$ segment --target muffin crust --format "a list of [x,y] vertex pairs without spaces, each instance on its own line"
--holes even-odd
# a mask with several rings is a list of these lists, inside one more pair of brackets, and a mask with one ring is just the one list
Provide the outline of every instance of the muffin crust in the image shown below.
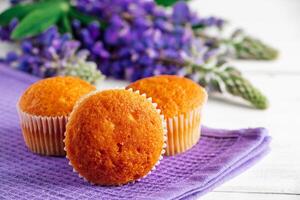
[[207,98],[207,94],[204,88],[201,87],[201,86],[189,79],[173,75],[159,75],[161,76],[156,76],[142,79],[128,85],[127,88],[131,88],[134,90],[138,90],[142,93],[144,93],[148,96],[153,98],[153,101],[158,104],[158,108],[162,110],[162,112],[166,118],[177,116],[181,114],[185,114],[198,107],[203,105]]
[[93,94],[85,98],[74,108],[67,126],[65,144],[68,159],[75,170],[86,179],[92,183],[103,185],[118,185],[127,183],[143,177],[148,174],[158,161],[161,155],[164,142],[162,120],[156,109],[153,106],[145,97],[127,90],[120,90],[107,90]]
[[32,115],[45,116],[67,116],[71,112],[74,105],[77,100],[82,96],[96,89],[94,86],[85,81],[78,78],[69,76],[65,77],[58,76],[55,77],[43,79],[33,84],[25,91],[21,97],[19,102],[19,106],[22,111]]

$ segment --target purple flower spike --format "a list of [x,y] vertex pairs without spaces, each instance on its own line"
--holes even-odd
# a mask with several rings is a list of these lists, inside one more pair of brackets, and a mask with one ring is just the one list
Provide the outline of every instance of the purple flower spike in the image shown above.
[[53,39],[59,37],[59,34],[57,29],[54,25],[52,28],[51,26],[48,30],[38,37],[38,39],[43,45],[50,46],[52,42]]
[[13,51],[11,51],[7,53],[5,61],[9,63],[17,60],[19,57],[17,53]]
[[130,81],[135,81],[139,79],[143,78],[143,72],[139,69],[135,69],[132,74],[130,79],[132,80]]
[[10,33],[7,29],[6,27],[1,27],[0,25],[0,39],[5,41],[10,39]]
[[52,42],[52,47],[56,50],[60,50],[62,46],[63,42],[63,41],[58,38],[56,40],[55,38]]
[[76,19],[72,21],[72,25],[75,30],[79,30],[81,28],[81,24],[79,20]]
[[180,24],[187,23],[189,21],[190,17],[190,11],[188,5],[183,1],[179,1],[174,5],[173,10],[172,18],[175,23]]
[[8,25],[8,26],[1,27],[0,25],[0,39],[6,41],[10,41],[10,36],[15,27],[18,25],[18,20],[19,19],[16,18],[12,19]]
[[21,47],[21,48],[24,53],[31,54],[33,49],[32,43],[30,41],[26,40],[22,42]]
[[102,58],[107,58],[109,57],[109,53],[103,48],[103,44],[99,41],[93,46],[92,50],[93,54],[94,54]]
[[118,32],[119,34],[120,29],[118,29],[114,27],[108,27],[105,32],[104,36],[105,42],[111,45],[116,45],[118,42],[119,36]]
[[60,56],[64,57],[68,57],[67,58],[75,54],[75,53],[78,49],[80,45],[80,42],[73,40],[69,41],[67,41],[63,44],[62,49],[62,55]]
[[125,79],[131,81],[132,81],[132,77],[134,72],[134,68],[132,67],[128,67],[130,68],[126,68],[125,71]]
[[91,22],[93,23],[89,24],[87,28],[88,28],[90,35],[94,41],[95,40],[98,39],[100,35],[100,27],[99,23],[95,21],[96,22]]
[[173,59],[176,59],[180,56],[179,55],[178,51],[171,49],[166,49],[163,53],[165,57]]
[[211,50],[206,52],[203,57],[205,61],[209,60],[210,58],[214,57],[219,53],[219,49],[213,49]]
[[16,26],[18,25],[18,20],[19,19],[15,18],[14,19],[13,18],[9,24],[8,29],[9,27],[9,31],[13,31]]
[[29,72],[33,71],[32,70],[30,63],[28,62],[28,58],[24,56],[22,56],[21,58],[20,56],[18,68],[22,71],[31,73]]
[[[208,59],[216,57],[217,53],[212,50],[216,47],[206,41],[198,44],[195,40],[199,37],[194,35],[193,25],[198,25],[198,28],[211,26],[218,27],[222,26],[223,20],[214,17],[206,18],[199,18],[196,14],[191,12],[188,6],[183,0],[179,1],[175,4],[171,14],[161,7],[156,5],[155,1],[137,0],[74,0],[73,5],[80,11],[98,18],[98,20],[103,22],[108,25],[102,29],[99,23],[95,21],[87,25],[77,20],[72,20],[73,37],[71,38],[69,34],[61,35],[56,27],[52,27],[37,37],[28,39],[29,43],[22,44],[22,59],[17,59],[23,61],[20,65],[23,69],[41,76],[48,76],[58,74],[68,63],[69,58],[83,60],[93,61],[98,64],[98,68],[105,74],[117,78],[123,78],[134,80],[152,75],[165,74],[184,74],[184,71],[180,71],[186,63],[192,62],[204,64]],[[14,20],[9,26],[0,28],[0,38],[9,38],[11,31],[18,22]],[[13,63],[16,56],[12,54],[7,57]],[[88,50],[89,54],[79,52],[84,49]],[[34,61],[31,57],[39,58]]]
[[[112,45],[118,45],[127,41],[129,36],[130,36],[129,29],[129,28],[125,21],[117,15],[115,15],[111,18],[110,22],[110,26],[105,30],[104,37],[104,41],[109,44]],[[126,40],[121,40],[124,39]]]
[[116,15],[114,15],[111,19],[110,21],[111,25],[112,26],[116,28],[122,28],[124,26],[124,22],[122,18],[120,16]]
[[88,48],[92,46],[94,41],[93,40],[91,36],[89,31],[87,30],[89,29],[82,29],[80,36],[81,34],[81,38],[85,47],[89,47]]

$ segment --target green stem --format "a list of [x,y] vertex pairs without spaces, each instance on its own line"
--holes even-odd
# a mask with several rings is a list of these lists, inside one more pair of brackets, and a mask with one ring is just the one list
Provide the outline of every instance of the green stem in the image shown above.
[[217,74],[223,81],[225,85],[227,91],[231,94],[235,96],[238,96],[242,98],[247,101],[256,108],[259,109],[266,109],[268,106],[268,101],[266,97],[262,94],[260,90],[255,87],[246,79],[240,75],[234,73],[230,73],[226,74],[218,72]]
[[212,68],[208,68],[201,66],[193,65],[191,66],[193,73],[198,72],[202,74],[201,79],[199,79],[199,83],[205,87],[216,92],[222,93],[226,92],[234,96],[240,97],[251,104],[254,107],[258,109],[266,109],[268,106],[268,101],[266,97],[261,92],[261,91],[254,86],[246,79],[242,75],[238,70],[232,67],[222,67],[222,64],[216,66]]
[[[207,41],[207,40],[211,41],[212,45],[212,48],[217,48],[221,46],[222,44],[226,46],[228,50],[225,52],[227,56],[232,56],[238,59],[259,60],[273,60],[277,58],[278,56],[278,51],[274,48],[262,42],[261,40],[257,39],[245,34],[243,31],[238,29],[233,33],[231,37],[227,38],[221,38],[215,37],[208,35],[204,32],[203,31],[195,30],[194,31],[195,36],[203,39]],[[234,52],[230,52],[230,49],[234,49]]]

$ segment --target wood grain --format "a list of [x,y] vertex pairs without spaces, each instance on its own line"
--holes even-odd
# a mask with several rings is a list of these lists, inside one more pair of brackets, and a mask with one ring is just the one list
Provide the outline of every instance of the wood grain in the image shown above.
[[205,200],[249,200],[299,200],[300,198],[300,196],[298,195],[284,194],[273,194],[253,193],[245,193],[227,192],[213,192],[209,193],[203,197],[202,197],[198,199]]

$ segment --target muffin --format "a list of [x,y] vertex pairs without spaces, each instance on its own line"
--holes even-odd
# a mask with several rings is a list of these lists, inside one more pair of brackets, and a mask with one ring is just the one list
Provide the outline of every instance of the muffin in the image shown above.
[[168,132],[167,137],[167,150],[166,155],[174,155],[185,151],[189,149],[198,142],[200,137],[201,119],[202,117],[201,112],[203,106],[207,100],[207,94],[204,88],[191,80],[186,78],[172,75],[161,75],[142,79],[130,84],[127,88],[131,88],[134,90],[138,90],[142,93],[144,93],[148,96],[153,98],[153,101],[157,103],[159,108],[166,119]]
[[120,185],[137,180],[147,175],[158,163],[164,153],[165,141],[165,132],[163,124],[164,120],[155,107],[151,100],[140,94],[131,90],[116,89],[92,93],[86,96],[79,101],[74,108],[67,124],[65,139],[65,148],[70,164],[77,173],[87,181],[93,184],[104,185]]
[[29,86],[20,98],[17,106],[23,135],[26,145],[32,152],[44,155],[48,155],[61,156],[65,155],[63,142],[66,123],[67,123],[68,116],[71,112],[76,101],[82,96],[96,89],[96,88],[87,82],[75,77],[54,77],[41,80]]

